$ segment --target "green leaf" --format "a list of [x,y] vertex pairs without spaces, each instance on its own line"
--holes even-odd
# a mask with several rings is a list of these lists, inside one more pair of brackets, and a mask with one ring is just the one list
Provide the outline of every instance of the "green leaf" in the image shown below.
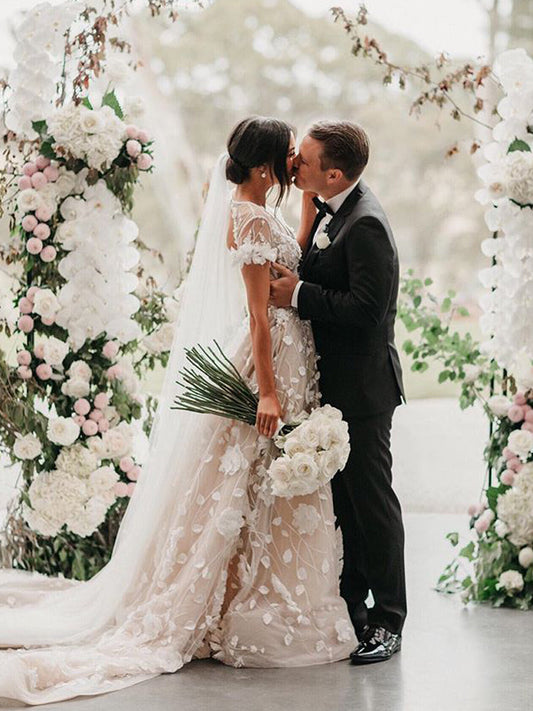
[[54,159],[57,157],[55,152],[52,147],[52,141],[45,141],[41,144],[40,153],[47,158]]
[[121,107],[115,94],[114,90],[113,90],[104,95],[101,105],[104,106],[110,106],[113,110],[119,119],[123,120],[124,115]]
[[443,300],[441,307],[441,311],[443,312],[447,312],[450,310],[451,306],[451,298],[447,297]]
[[449,377],[450,376],[450,372],[446,370],[444,371],[443,371],[439,374],[438,379],[439,384],[441,384],[446,381]]
[[[460,316],[467,317],[470,315],[468,309],[462,306],[457,309],[457,312]],[[468,337],[471,334],[467,334]]]
[[510,153],[510,152],[521,151],[531,152],[531,149],[528,143],[520,139],[515,139],[510,145],[507,152]]
[[93,110],[93,107],[87,95],[82,101],[82,105],[91,110]]
[[459,552],[459,556],[465,558],[470,561],[472,561],[474,557],[475,547],[474,542],[472,541]]
[[446,539],[450,542],[452,546],[456,547],[458,544],[459,540],[459,536],[458,532],[451,532],[446,535]]
[[414,297],[413,302],[415,308],[418,308],[420,305],[422,301],[422,297],[419,295],[418,295]]
[[426,278],[424,281],[424,285],[427,286],[431,286],[433,284],[433,280],[430,278]]
[[32,121],[31,123],[33,130],[41,136],[43,136],[47,134],[48,128],[46,121],[44,119],[41,121]]

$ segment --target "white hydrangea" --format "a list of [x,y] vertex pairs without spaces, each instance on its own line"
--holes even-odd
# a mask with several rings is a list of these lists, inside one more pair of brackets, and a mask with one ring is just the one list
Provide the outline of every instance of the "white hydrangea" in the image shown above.
[[98,466],[98,459],[94,453],[81,443],[77,443],[72,446],[63,448],[55,461],[56,468],[75,475],[79,477],[88,477],[92,471],[96,470]]
[[505,180],[508,194],[510,198],[522,205],[533,204],[533,153],[524,151],[513,151],[507,156],[505,166]]
[[509,530],[508,537],[513,544],[519,547],[533,545],[533,464],[525,464],[515,479],[514,485],[498,498],[497,505],[498,518],[506,524]]
[[508,570],[503,572],[500,576],[497,586],[501,589],[505,589],[508,594],[513,595],[522,591],[524,584],[524,579],[520,572],[512,570]]
[[41,454],[42,450],[42,446],[40,441],[34,434],[28,434],[17,438],[13,448],[13,452],[16,457],[22,460],[33,460]]
[[527,430],[517,429],[511,432],[508,438],[507,446],[514,454],[523,459],[527,459],[533,448],[533,433]]

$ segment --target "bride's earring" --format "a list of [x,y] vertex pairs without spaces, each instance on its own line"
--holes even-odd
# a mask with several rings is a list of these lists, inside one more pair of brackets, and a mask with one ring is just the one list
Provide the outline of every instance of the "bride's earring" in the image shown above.
[[267,176],[265,171],[264,170],[261,174],[262,179],[263,178],[266,178]]

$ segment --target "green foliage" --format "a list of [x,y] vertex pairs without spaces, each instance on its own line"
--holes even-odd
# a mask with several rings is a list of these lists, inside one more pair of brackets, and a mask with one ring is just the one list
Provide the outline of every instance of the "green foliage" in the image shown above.
[[122,120],[124,116],[123,112],[115,93],[113,89],[112,91],[107,92],[102,99],[101,106],[108,106],[112,108],[118,118]]
[[521,151],[530,152],[531,149],[528,143],[520,139],[515,139],[510,145],[507,152]]

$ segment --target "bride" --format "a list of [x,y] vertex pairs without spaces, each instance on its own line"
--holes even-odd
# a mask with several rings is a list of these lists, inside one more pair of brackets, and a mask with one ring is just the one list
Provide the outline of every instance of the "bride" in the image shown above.
[[[356,640],[344,600],[339,596],[334,517],[329,484],[310,495],[287,498],[272,497],[265,473],[276,451],[271,438],[281,416],[286,421],[319,405],[316,360],[310,325],[300,321],[294,309],[268,306],[269,286],[273,261],[295,271],[314,216],[314,206],[305,199],[297,240],[277,209],[289,186],[295,149],[294,135],[286,122],[254,116],[237,124],[213,173],[155,422],[151,434],[148,460],[124,518],[109,563],[89,581],[81,582],[5,570],[0,572],[0,697],[35,704],[116,690],[181,667],[195,658],[213,657],[232,666],[271,667],[315,665],[348,658]],[[256,427],[215,417],[172,410],[177,372],[184,362],[184,347],[217,340],[260,398]],[[275,210],[266,207],[267,194],[274,185],[280,192]]]

